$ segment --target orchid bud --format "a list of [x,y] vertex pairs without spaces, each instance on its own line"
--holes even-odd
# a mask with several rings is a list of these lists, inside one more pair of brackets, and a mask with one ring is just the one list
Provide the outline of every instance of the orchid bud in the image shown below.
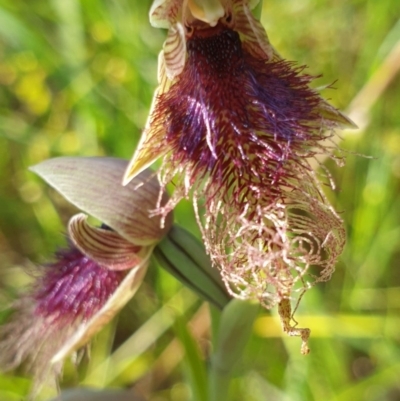
[[[1,328],[0,353],[0,367],[11,369],[24,362],[33,373],[38,383],[44,381],[48,372],[60,373],[64,359],[89,341],[91,337],[113,318],[118,311],[128,302],[138,289],[145,275],[153,249],[168,231],[172,223],[172,214],[167,215],[161,228],[161,217],[149,217],[159,200],[159,182],[151,171],[143,171],[127,187],[120,186],[121,178],[127,165],[126,161],[113,158],[91,158],[63,157],[45,161],[31,168],[70,202],[84,212],[72,217],[68,225],[69,244],[67,248],[57,252],[54,261],[38,269],[38,277],[33,285],[14,305],[14,313],[11,321]],[[91,225],[88,221],[88,214],[103,223],[100,227]],[[165,195],[161,202],[167,201]]]

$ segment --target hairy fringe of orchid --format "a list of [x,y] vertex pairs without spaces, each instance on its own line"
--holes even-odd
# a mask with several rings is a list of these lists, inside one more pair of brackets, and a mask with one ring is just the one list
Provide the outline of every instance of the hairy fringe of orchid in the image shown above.
[[[284,60],[272,61],[257,58],[242,46],[239,33],[220,25],[194,35],[187,40],[188,57],[182,73],[176,77],[167,91],[157,95],[143,146],[150,155],[163,153],[167,143],[169,152],[164,157],[159,177],[163,190],[170,181],[175,185],[175,191],[167,205],[156,212],[164,214],[174,207],[180,199],[193,195],[196,208],[200,198],[204,200],[204,220],[199,209],[197,213],[207,249],[214,263],[220,270],[232,294],[244,298],[259,298],[265,307],[270,307],[295,291],[304,291],[316,282],[328,279],[344,244],[344,230],[340,219],[326,201],[309,161],[323,153],[333,158],[332,153],[336,146],[328,143],[339,123],[333,115],[325,114],[323,99],[308,85],[315,78],[303,73],[304,68]],[[318,273],[309,273],[311,266],[318,266]]]
[[[237,204],[230,202],[226,192],[221,192],[220,184],[206,176],[194,185],[189,185],[190,181],[187,177],[190,170],[188,165],[171,170],[171,161],[165,158],[160,175],[162,186],[174,180],[176,189],[166,207],[156,210],[161,214],[165,213],[183,198],[192,195],[197,218],[206,248],[215,266],[219,269],[228,289],[233,296],[243,299],[258,299],[264,307],[270,308],[284,299],[299,300],[304,292],[317,283],[329,280],[334,270],[335,263],[342,252],[345,244],[345,232],[343,222],[331,206],[323,194],[315,174],[306,164],[288,163],[292,169],[297,168],[296,174],[286,178],[284,184],[275,188],[273,197],[269,195],[252,197],[252,193],[243,188],[241,194],[243,207],[238,210]],[[215,194],[211,198],[208,194]]]
[[258,204],[254,206],[249,205],[241,215],[237,215],[230,206],[220,201],[212,202],[206,206],[206,221],[199,216],[200,212],[196,207],[198,219],[206,246],[214,264],[219,267],[223,278],[231,295],[244,299],[258,299],[264,307],[270,308],[283,299],[291,298],[299,300],[303,293],[316,283],[329,280],[338,257],[342,252],[345,242],[345,232],[342,221],[325,199],[317,190],[318,184],[312,176],[302,178],[303,187],[286,193],[282,199],[267,205]]
[[[228,190],[205,174],[200,177],[196,176],[195,167],[190,168],[189,164],[179,165],[172,169],[173,164],[171,159],[166,157],[159,172],[160,181],[163,188],[170,182],[174,183],[175,189],[168,204],[156,211],[162,214],[167,213],[182,199],[192,196],[198,222],[207,251],[213,263],[220,271],[227,288],[232,296],[243,299],[257,299],[265,308],[271,308],[283,299],[290,299],[297,303],[305,292],[318,282],[328,281],[334,271],[334,266],[345,245],[345,232],[343,223],[323,194],[319,181],[306,160],[287,161],[287,169],[297,173],[292,174],[281,172],[280,182],[276,182],[274,190],[261,195],[257,190],[253,193],[246,188],[238,187],[237,176],[228,181]],[[324,170],[326,179],[332,181],[328,171]],[[195,175],[197,182],[191,181]]]
[[35,317],[35,305],[32,300],[27,297],[13,304],[14,310],[12,320],[0,329],[0,365],[3,370],[12,370],[24,362],[24,370],[33,374],[33,387],[31,390],[32,396],[36,395],[42,384],[45,383],[52,387],[58,387],[58,378],[61,376],[63,364],[61,362],[51,365],[50,362],[54,355],[74,330],[69,324],[69,322],[62,326],[63,330],[60,330],[58,325],[53,324],[52,318]]
[[[87,321],[101,308],[116,289],[126,274],[124,271],[113,271],[103,268],[88,258],[71,244],[70,248],[56,252],[56,260],[52,263],[38,268],[35,274],[35,282],[23,296],[12,305],[13,313],[10,320],[0,328],[0,366],[2,370],[11,370],[22,364],[24,370],[33,375],[33,388],[31,392],[33,397],[43,384],[47,382],[50,386],[55,385],[62,372],[62,362],[52,363],[52,359],[69,338],[78,330],[80,325]],[[77,356],[76,352],[73,357]]]
[[[290,190],[295,190],[302,186],[302,177],[310,175],[317,188],[318,198],[323,198],[319,190],[320,182],[315,178],[316,173],[321,180],[334,190],[335,184],[331,175],[326,166],[318,161],[318,156],[323,155],[331,159],[339,165],[343,165],[343,157],[335,155],[334,152],[342,152],[333,141],[330,147],[313,141],[308,148],[302,151],[295,149],[295,145],[289,143],[290,150],[281,161],[258,157],[250,162],[252,156],[250,155],[248,165],[244,165],[246,172],[236,170],[235,160],[227,150],[217,163],[225,163],[225,167],[216,166],[211,172],[201,166],[195,161],[187,158],[182,154],[177,158],[176,153],[172,152],[165,156],[157,173],[160,185],[160,192],[157,207],[151,214],[166,216],[171,212],[182,199],[189,199],[192,195],[197,194],[208,202],[216,202],[221,201],[233,209],[235,213],[239,213],[252,202],[255,204],[259,202],[267,204],[283,197]],[[171,183],[174,189],[169,200],[165,203],[166,186]],[[333,135],[333,131],[324,131],[324,140],[329,141]],[[265,162],[267,174],[261,174],[257,167]],[[322,171],[315,173],[310,164],[311,159]],[[212,175],[217,169],[225,170],[216,177]]]
[[[187,195],[187,191],[197,182],[209,178],[212,183],[219,183],[220,189],[213,184],[215,193],[211,193],[205,184],[206,197],[231,198],[237,209],[241,209],[241,188],[248,188],[254,198],[267,194],[272,199],[279,194],[278,186],[285,185],[284,181],[296,174],[296,163],[302,169],[310,169],[305,159],[330,151],[320,143],[331,137],[336,122],[324,118],[319,108],[321,101],[319,95],[308,86],[313,77],[302,74],[304,67],[296,67],[288,61],[267,62],[256,58],[242,50],[239,37],[234,31],[223,29],[213,38],[199,38],[197,45],[188,40],[189,56],[183,72],[174,82],[170,89],[157,98],[143,146],[149,154],[162,154],[167,142],[170,152],[164,159],[160,182],[165,183],[183,173],[184,177],[176,183],[176,187],[186,188],[178,197]],[[222,45],[228,45],[228,54],[220,55]],[[177,201],[171,198],[170,205],[174,205]],[[210,54],[205,57],[205,48]],[[287,161],[295,161],[294,165]]]

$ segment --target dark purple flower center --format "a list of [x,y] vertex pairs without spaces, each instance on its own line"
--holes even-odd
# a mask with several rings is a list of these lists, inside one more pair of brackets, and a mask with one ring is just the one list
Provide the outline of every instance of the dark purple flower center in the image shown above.
[[72,245],[70,249],[59,251],[56,255],[57,260],[52,264],[46,266],[46,270],[43,276],[37,285],[37,289],[33,296],[37,303],[35,311],[36,314],[43,317],[51,317],[55,320],[60,320],[71,323],[77,319],[82,319],[86,320],[90,318],[105,304],[108,299],[115,291],[125,276],[124,272],[109,270],[100,266],[96,263],[84,255]]
[[323,137],[320,114],[316,111],[321,98],[307,86],[313,77],[301,74],[303,68],[286,61],[268,62],[253,56],[243,47],[239,33],[220,25],[208,31],[195,32],[187,42],[188,58],[183,71],[176,80],[169,91],[159,96],[154,118],[166,131],[166,139],[173,146],[172,161],[178,165],[189,162],[193,168],[191,177],[192,183],[207,172],[223,188],[229,188],[232,181],[241,188],[252,188],[253,195],[271,193],[271,187],[266,193],[265,188],[277,183],[288,185],[281,178],[288,180],[292,177],[292,171],[284,165],[288,159],[294,160],[305,157]]

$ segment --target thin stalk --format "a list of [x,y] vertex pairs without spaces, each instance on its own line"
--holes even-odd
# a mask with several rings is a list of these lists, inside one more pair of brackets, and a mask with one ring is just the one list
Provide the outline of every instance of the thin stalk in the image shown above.
[[233,299],[224,309],[219,317],[214,311],[211,315],[213,331],[218,331],[213,335],[214,345],[214,351],[211,360],[209,372],[209,401],[229,401],[229,395],[230,383],[236,363],[242,358],[243,352],[250,338],[254,321],[257,316],[260,306],[252,302]]
[[213,369],[213,374],[209,376],[210,401],[228,401],[229,390],[230,386],[231,376],[229,373],[227,374],[223,372],[219,372]]
[[209,309],[211,320],[211,340],[213,348],[214,349],[215,349],[217,344],[218,332],[220,324],[221,316],[221,311],[211,304],[209,304]]

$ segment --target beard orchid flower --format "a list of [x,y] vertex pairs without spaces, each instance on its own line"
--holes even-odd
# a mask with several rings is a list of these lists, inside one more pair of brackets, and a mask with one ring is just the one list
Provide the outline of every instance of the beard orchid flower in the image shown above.
[[[33,285],[13,306],[14,311],[10,321],[0,329],[0,366],[9,370],[23,363],[34,373],[37,383],[44,381],[51,369],[57,376],[61,371],[63,359],[88,342],[90,338],[114,317],[136,292],[145,275],[153,249],[169,230],[172,224],[172,214],[168,215],[161,229],[159,216],[149,218],[149,211],[155,208],[159,195],[160,188],[157,178],[148,170],[141,172],[127,187],[121,187],[120,180],[127,165],[126,161],[113,158],[85,158],[63,157],[44,161],[30,169],[37,174],[58,191],[69,201],[87,214],[80,213],[71,218],[68,225],[68,247],[57,252],[53,262],[38,268]],[[102,225],[93,225],[87,220],[89,215],[100,221]]]
[[342,221],[327,201],[310,161],[322,153],[338,160],[333,154],[336,148],[332,140],[334,129],[354,124],[321,97],[310,85],[314,78],[304,73],[305,67],[282,59],[271,45],[264,29],[251,10],[258,4],[257,0],[156,0],[150,11],[150,20],[153,26],[168,29],[167,37],[159,57],[159,85],[155,93],[150,114],[140,142],[125,174],[125,184],[159,158],[164,158],[158,175],[163,188],[172,181],[176,190],[167,204],[157,209],[164,216],[183,198],[192,196],[206,248],[215,266],[219,268],[228,290],[233,296],[243,299],[257,299],[266,309],[278,304],[285,332],[306,338],[309,332],[292,328],[290,301],[299,300],[304,292],[317,282],[329,279],[345,242],[345,233]]

